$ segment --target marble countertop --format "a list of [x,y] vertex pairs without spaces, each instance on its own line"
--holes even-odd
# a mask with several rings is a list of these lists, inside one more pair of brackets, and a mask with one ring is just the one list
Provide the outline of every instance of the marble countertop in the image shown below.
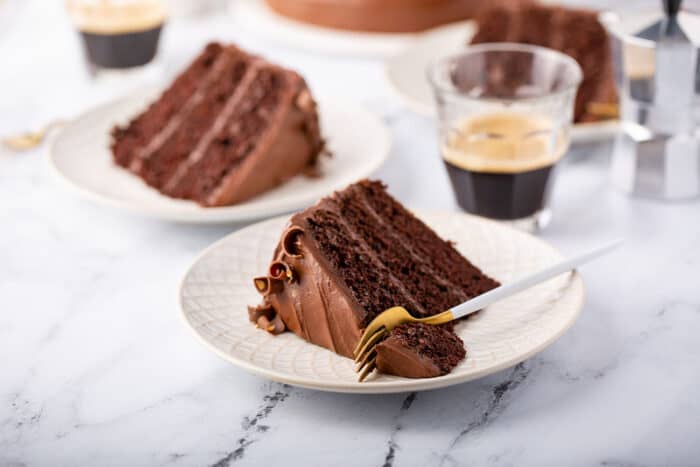
[[[473,382],[430,392],[374,396],[333,394],[294,388],[249,375],[208,352],[190,335],[177,316],[176,289],[182,274],[202,249],[241,225],[201,226],[176,225],[134,217],[84,201],[51,177],[44,149],[22,154],[0,154],[0,466],[110,466],[349,465],[399,467],[435,465],[619,466],[696,465],[700,454],[700,400],[695,393],[700,381],[700,202],[662,203],[629,198],[613,190],[608,181],[609,144],[577,147],[567,156],[554,193],[553,222],[541,236],[566,253],[620,235],[628,240],[621,251],[582,269],[587,291],[585,309],[573,328],[547,350],[513,368]],[[434,122],[404,110],[385,85],[379,61],[311,55],[270,44],[232,29],[226,16],[173,21],[165,33],[161,59],[170,75],[211,38],[232,40],[302,70],[315,90],[354,98],[384,118],[396,140],[389,161],[376,173],[407,206],[457,210],[437,154]],[[26,1],[0,34],[0,135],[36,127],[54,118],[73,115],[122,90],[92,83],[84,77],[77,40],[66,20],[61,2]]]

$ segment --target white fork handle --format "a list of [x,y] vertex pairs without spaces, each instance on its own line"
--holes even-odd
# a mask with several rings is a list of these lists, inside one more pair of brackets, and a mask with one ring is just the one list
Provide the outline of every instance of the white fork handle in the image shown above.
[[599,257],[619,247],[624,241],[619,239],[604,246],[592,250],[588,252],[566,260],[526,277],[498,287],[463,303],[451,309],[454,319],[458,319],[473,313],[505,298],[564,273],[572,270],[581,265]]

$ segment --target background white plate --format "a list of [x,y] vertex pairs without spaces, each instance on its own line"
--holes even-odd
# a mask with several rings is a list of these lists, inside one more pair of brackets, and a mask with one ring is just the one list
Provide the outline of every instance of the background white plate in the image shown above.
[[[389,83],[391,87],[408,108],[423,115],[435,116],[434,98],[426,76],[427,67],[437,58],[459,52],[471,38],[475,31],[475,23],[471,21],[462,22],[436,28],[424,33],[401,52],[387,59],[385,65],[385,72]],[[575,124],[572,132],[572,141],[577,142],[596,141],[612,138],[618,130],[618,121]]]
[[261,0],[230,0],[229,9],[236,26],[262,38],[279,44],[313,52],[326,54],[371,57],[384,57],[399,52],[415,38],[417,34],[380,33],[358,32],[332,29],[308,24],[283,17],[272,10]]
[[[357,383],[352,361],[309,343],[291,333],[273,336],[256,328],[248,321],[247,306],[259,303],[260,299],[252,284],[252,278],[267,270],[272,253],[287,220],[286,216],[265,221],[238,231],[213,244],[197,259],[184,278],[180,290],[181,311],[188,326],[208,348],[223,358],[248,371],[277,381],[314,389],[339,392],[384,393],[422,390],[443,387],[481,377],[516,364],[542,350],[564,333],[573,323],[583,304],[583,282],[578,274],[565,274],[503,301],[457,325],[456,329],[467,346],[467,358],[451,373],[443,377],[423,379],[408,379],[384,375],[373,375],[365,383]],[[487,273],[505,283],[558,261],[562,257],[551,247],[537,238],[497,223],[465,214],[418,212],[419,216],[445,238],[456,241],[459,250]]]
[[114,164],[109,148],[109,131],[115,124],[126,122],[148,104],[157,95],[158,91],[150,89],[96,108],[86,113],[64,128],[53,141],[50,150],[50,159],[57,173],[72,186],[92,199],[136,213],[166,220],[201,223],[241,221],[266,217],[299,209],[311,204],[321,197],[354,181],[368,176],[384,162],[390,151],[390,134],[379,118],[355,104],[343,101],[319,99],[319,107],[322,133],[333,157],[321,157],[322,177],[316,178],[297,176],[281,186],[243,203],[227,207],[204,208],[190,201],[169,198],[149,187],[136,176]]

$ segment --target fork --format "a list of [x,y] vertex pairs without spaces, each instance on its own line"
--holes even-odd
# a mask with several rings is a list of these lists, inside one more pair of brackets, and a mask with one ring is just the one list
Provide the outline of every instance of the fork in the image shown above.
[[619,239],[605,245],[563,261],[538,272],[510,283],[498,287],[465,302],[447,311],[425,318],[414,318],[404,307],[398,306],[390,308],[381,313],[369,323],[354,350],[355,362],[357,366],[356,371],[359,375],[359,382],[363,381],[376,367],[376,345],[392,330],[397,326],[404,323],[412,322],[436,325],[446,323],[469,315],[505,298],[564,273],[571,271],[583,264],[610,252],[621,245],[623,241]]
[[54,129],[64,126],[68,121],[62,120],[55,120],[36,131],[31,131],[8,136],[0,139],[0,143],[7,148],[17,152],[24,151],[32,149],[42,143],[50,132]]

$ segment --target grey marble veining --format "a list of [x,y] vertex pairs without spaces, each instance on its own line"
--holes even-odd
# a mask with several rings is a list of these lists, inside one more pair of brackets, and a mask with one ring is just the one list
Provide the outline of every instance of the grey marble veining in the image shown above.
[[[383,467],[492,465],[497,466],[693,466],[700,456],[700,399],[696,396],[700,374],[700,201],[666,204],[626,197],[612,190],[608,182],[609,144],[576,147],[567,157],[554,192],[554,220],[542,236],[566,253],[620,235],[628,241],[618,253],[583,268],[587,292],[585,310],[571,330],[544,352],[512,368],[477,381],[430,392],[372,396],[328,394],[286,386],[246,374],[204,350],[178,319],[175,292],[182,274],[200,250],[241,225],[185,226],[140,219],[89,203],[64,188],[49,172],[44,149],[21,155],[0,153],[0,466],[106,466],[355,465]],[[163,59],[170,74],[210,38],[231,39],[301,69],[318,92],[339,94],[359,101],[382,116],[392,130],[395,142],[391,157],[376,175],[408,206],[450,210],[457,209],[437,154],[434,123],[403,109],[384,84],[381,65],[374,61],[310,55],[274,46],[231,30],[225,17],[172,24],[164,38]],[[112,88],[95,86],[83,77],[77,44],[58,2],[26,2],[11,29],[0,33],[0,90],[0,134],[27,129],[59,116],[70,116],[117,92]]]

